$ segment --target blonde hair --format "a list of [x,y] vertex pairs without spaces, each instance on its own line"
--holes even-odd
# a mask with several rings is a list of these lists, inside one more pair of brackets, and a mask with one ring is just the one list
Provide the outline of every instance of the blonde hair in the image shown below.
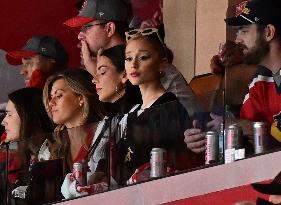
[[77,69],[73,70],[66,70],[59,73],[53,75],[48,78],[45,84],[43,92],[43,99],[46,110],[50,118],[52,118],[50,107],[49,105],[50,101],[50,95],[53,84],[59,79],[63,79],[68,87],[75,93],[82,96],[84,100],[83,109],[83,123],[87,123],[100,121],[104,115],[102,103],[98,100],[98,96],[96,92],[95,88],[92,83],[92,76],[86,71],[82,69]]
[[[48,78],[44,87],[43,94],[43,99],[45,107],[50,118],[52,118],[50,107],[49,105],[50,101],[50,93],[54,83],[59,79],[63,79],[68,87],[75,93],[82,96],[84,100],[83,109],[83,121],[84,125],[92,122],[96,122],[102,120],[103,116],[103,108],[102,103],[98,100],[98,96],[96,92],[95,88],[92,83],[92,76],[86,71],[82,69],[76,69],[74,70],[66,70],[59,73],[53,75]],[[58,124],[55,130],[54,137],[55,141],[50,147],[51,157],[52,159],[59,158],[64,158],[64,168],[66,172],[70,172],[72,161],[70,147],[70,142],[69,138],[65,136],[67,133],[65,129],[66,128],[64,124]]]

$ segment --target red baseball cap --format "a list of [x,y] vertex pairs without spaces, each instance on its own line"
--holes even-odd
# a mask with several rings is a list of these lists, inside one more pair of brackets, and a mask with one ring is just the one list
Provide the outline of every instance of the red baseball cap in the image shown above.
[[74,28],[78,28],[92,21],[97,20],[105,20],[112,21],[127,22],[129,15],[129,7],[127,3],[122,0],[85,0],[81,10],[80,10],[78,15],[64,22],[63,24],[69,27]]
[[58,60],[62,62],[67,62],[68,60],[68,54],[63,46],[56,38],[49,36],[35,36],[28,40],[26,44],[22,49],[8,52],[6,55],[7,62],[12,65],[18,65],[22,64],[21,58],[28,58],[32,57],[36,55],[40,55]]

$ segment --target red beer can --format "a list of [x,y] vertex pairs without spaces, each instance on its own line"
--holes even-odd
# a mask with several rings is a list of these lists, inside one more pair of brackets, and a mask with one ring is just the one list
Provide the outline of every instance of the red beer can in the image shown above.
[[80,185],[85,186],[87,185],[87,172],[85,164],[80,162],[77,162],[73,164],[73,175],[77,181]]

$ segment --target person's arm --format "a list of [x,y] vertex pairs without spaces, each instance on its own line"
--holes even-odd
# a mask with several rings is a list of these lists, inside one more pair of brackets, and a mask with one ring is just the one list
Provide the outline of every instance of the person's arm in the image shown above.
[[195,119],[193,122],[193,128],[187,129],[184,133],[185,138],[184,140],[186,144],[188,149],[195,153],[201,153],[205,151],[206,147],[206,143],[205,132],[198,128],[196,128],[197,126],[197,122]]
[[163,86],[166,90],[167,92],[171,92],[176,95],[176,96],[180,102],[188,112],[188,113],[192,119],[193,118],[195,114],[195,113],[200,112],[200,108],[199,103],[197,99],[192,90],[180,72],[171,64],[166,63],[168,64],[167,65],[164,71],[165,75],[161,78],[161,82]]

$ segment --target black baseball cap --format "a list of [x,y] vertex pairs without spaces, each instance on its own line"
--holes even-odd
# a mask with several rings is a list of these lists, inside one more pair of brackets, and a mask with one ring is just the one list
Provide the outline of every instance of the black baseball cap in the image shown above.
[[15,65],[19,65],[22,64],[21,58],[27,58],[32,57],[39,54],[40,55],[57,60],[61,62],[63,62],[67,63],[68,59],[68,53],[60,42],[60,41],[53,37],[49,36],[34,36],[28,40],[25,46],[21,49],[13,51],[11,51],[6,54],[6,58],[9,64]]
[[63,24],[69,27],[73,28],[77,28],[82,26],[92,21],[97,20],[115,21],[120,22],[126,22],[128,21],[129,13],[129,7],[127,3],[122,0],[85,0],[83,5],[77,16],[70,19],[64,22]]
[[257,23],[255,24],[260,24],[265,25],[272,24],[277,27],[281,29],[281,11],[280,13],[281,5],[281,1],[279,0],[247,0],[249,1],[244,1],[236,5],[235,12],[235,17],[227,18],[225,20],[226,24],[230,26],[240,26],[252,24]]
[[281,195],[281,171],[272,181],[272,182],[267,184],[263,184],[257,183],[251,184],[254,189],[259,192],[264,194],[273,195]]

